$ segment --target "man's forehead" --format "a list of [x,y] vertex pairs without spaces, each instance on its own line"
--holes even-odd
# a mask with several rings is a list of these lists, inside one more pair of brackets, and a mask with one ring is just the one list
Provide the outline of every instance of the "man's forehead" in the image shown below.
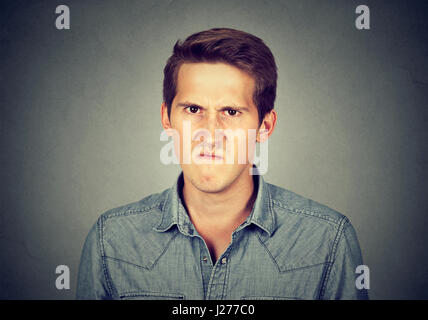
[[240,106],[251,107],[254,88],[254,79],[246,73],[235,67],[224,63],[184,63],[180,67],[177,79],[176,96],[176,101],[182,102],[187,101],[202,106]]
[[249,74],[243,70],[229,63],[218,61],[220,62],[187,62],[187,61],[182,63],[178,68],[178,73],[182,72],[195,71],[200,72],[204,70],[209,72],[213,72],[217,69],[219,72],[232,71],[240,74],[245,77],[253,79],[253,77]]

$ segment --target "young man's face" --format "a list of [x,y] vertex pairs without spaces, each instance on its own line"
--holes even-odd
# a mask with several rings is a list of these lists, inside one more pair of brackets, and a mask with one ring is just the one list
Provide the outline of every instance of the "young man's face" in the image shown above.
[[256,136],[259,131],[259,124],[258,111],[253,101],[255,82],[251,76],[235,67],[224,63],[185,63],[179,68],[177,83],[176,95],[172,103],[170,116],[168,120],[166,104],[162,104],[162,122],[165,129],[172,128],[180,135],[174,138],[175,146],[185,178],[196,188],[204,192],[219,192],[225,190],[243,174],[248,175],[256,143],[255,138],[251,137],[252,131]]

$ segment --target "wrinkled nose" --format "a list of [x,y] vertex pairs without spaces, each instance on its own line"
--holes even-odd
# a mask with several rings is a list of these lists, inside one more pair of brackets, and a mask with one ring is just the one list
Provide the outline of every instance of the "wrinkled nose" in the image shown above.
[[203,141],[205,146],[213,150],[223,149],[223,138],[224,140],[223,128],[217,114],[213,114],[209,114],[206,118],[203,124],[195,133],[194,140]]
[[221,129],[220,120],[217,114],[218,113],[213,112],[213,113],[208,114],[206,122],[206,128],[212,135],[214,138],[215,130],[217,129]]

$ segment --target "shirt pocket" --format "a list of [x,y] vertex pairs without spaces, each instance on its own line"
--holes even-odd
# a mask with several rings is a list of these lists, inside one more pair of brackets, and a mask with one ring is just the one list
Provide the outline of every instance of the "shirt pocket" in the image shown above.
[[169,293],[149,292],[140,291],[138,292],[131,292],[123,293],[118,297],[122,300],[184,300],[185,298],[186,297],[182,294],[178,293]]

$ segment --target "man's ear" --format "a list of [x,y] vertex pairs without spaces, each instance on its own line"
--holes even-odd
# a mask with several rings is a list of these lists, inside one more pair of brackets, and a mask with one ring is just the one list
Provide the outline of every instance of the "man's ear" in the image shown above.
[[268,113],[266,114],[259,128],[257,135],[257,142],[262,143],[266,141],[270,136],[272,134],[276,124],[277,118],[277,112],[273,109]]
[[168,110],[167,106],[165,102],[164,101],[161,105],[161,122],[164,129],[168,134],[170,137],[171,135],[170,133],[171,129],[171,125],[170,120],[168,116]]

